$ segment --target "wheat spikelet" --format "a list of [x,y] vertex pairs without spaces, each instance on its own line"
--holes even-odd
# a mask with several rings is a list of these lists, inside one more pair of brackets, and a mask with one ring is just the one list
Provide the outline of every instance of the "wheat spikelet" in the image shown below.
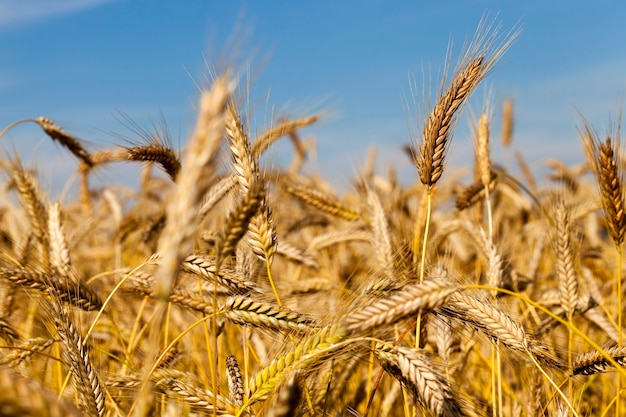
[[422,351],[401,346],[392,346],[379,343],[376,347],[375,352],[386,371],[409,387],[416,399],[428,410],[438,417],[455,416],[461,416],[465,415],[444,377],[436,372],[435,368],[429,358]]
[[[44,248],[48,248],[47,221],[47,213],[45,206],[44,199],[35,180],[32,175],[25,170],[17,160],[12,166],[10,174],[23,201],[26,209],[27,214],[35,235],[39,240]],[[44,250],[45,262],[47,265],[47,250]]]
[[58,142],[69,150],[86,165],[90,167],[93,165],[90,154],[85,149],[82,145],[79,140],[66,132],[54,122],[47,118],[44,117],[40,117],[34,120],[44,131],[49,137]]
[[12,344],[16,341],[20,339],[20,337],[16,330],[9,323],[6,318],[0,316],[0,337],[5,340],[8,344]]
[[177,344],[168,349],[159,353],[155,359],[161,358],[158,363],[158,368],[172,368],[176,362],[180,359],[180,352]]
[[[477,237],[481,243],[482,248],[487,257],[487,261],[486,280],[488,285],[494,287],[501,287],[503,279],[503,262],[502,257],[496,245],[495,245],[482,227],[478,227],[479,232]],[[497,295],[496,291],[491,293],[494,297]]]
[[120,162],[127,161],[129,157],[127,149],[120,147],[119,148],[107,149],[97,151],[92,154],[91,158],[93,163],[93,167],[97,167],[109,163],[116,162]]
[[424,124],[423,130],[422,141],[417,152],[412,152],[421,182],[428,187],[432,187],[442,175],[444,166],[446,153],[459,110],[476,87],[491,70],[497,61],[508,47],[517,34],[514,33],[498,47],[494,47],[497,29],[490,35],[491,25],[487,24],[484,28],[482,22],[472,43],[461,59],[451,82],[445,91],[441,91],[439,98]]
[[440,315],[437,315],[436,320],[431,321],[435,324],[435,337],[437,348],[437,352],[442,359],[444,364],[448,364],[452,355],[454,339],[452,328],[451,318]]
[[621,245],[623,241],[626,228],[626,220],[624,210],[624,200],[622,188],[622,179],[621,175],[618,171],[618,163],[615,154],[615,149],[612,144],[611,139],[607,138],[605,143],[599,145],[599,157],[600,179],[603,202],[608,214],[609,231],[616,245]]
[[396,293],[386,298],[379,299],[374,303],[348,315],[344,320],[346,329],[352,331],[366,331],[377,327],[383,324],[392,324],[403,318],[416,315],[418,311],[427,311],[445,303],[447,298],[462,287],[457,284],[444,280],[433,280],[426,280],[421,283],[413,283],[405,285]]

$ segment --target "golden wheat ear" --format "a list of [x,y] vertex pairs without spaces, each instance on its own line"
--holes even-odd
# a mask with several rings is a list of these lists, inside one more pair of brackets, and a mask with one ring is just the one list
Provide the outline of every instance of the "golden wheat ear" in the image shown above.
[[588,162],[594,173],[600,189],[602,203],[606,216],[607,227],[610,235],[616,245],[620,246],[623,242],[626,231],[626,217],[623,190],[623,174],[618,157],[620,148],[619,131],[613,139],[610,134],[605,141],[601,141],[589,123],[583,119],[583,128],[580,132],[584,143]]
[[[416,152],[412,151],[421,182],[428,187],[434,186],[442,175],[447,151],[458,116],[460,111],[473,91],[492,69],[516,37],[520,31],[514,31],[508,34],[503,40],[499,40],[498,28],[493,26],[493,22],[482,21],[473,40],[462,55],[454,71],[452,79],[446,88],[442,87],[434,107],[427,117],[423,127],[421,142]],[[441,85],[445,85],[446,79],[445,74]]]

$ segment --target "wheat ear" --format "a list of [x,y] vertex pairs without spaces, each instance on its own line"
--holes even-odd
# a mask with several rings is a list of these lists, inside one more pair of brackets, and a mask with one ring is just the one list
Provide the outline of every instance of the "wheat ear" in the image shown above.
[[149,144],[126,148],[127,154],[127,160],[132,161],[142,161],[151,162],[159,164],[172,180],[175,180],[181,168],[181,163],[178,156],[172,149],[156,140],[152,140]]
[[252,146],[252,155],[256,158],[260,158],[264,151],[268,149],[277,139],[287,135],[291,135],[296,132],[297,129],[313,124],[318,120],[318,116],[310,116],[305,118],[294,120],[287,120],[279,122],[277,125],[269,128],[255,140]]
[[226,361],[227,379],[228,381],[229,393],[231,401],[238,407],[243,406],[244,400],[244,393],[245,395],[243,380],[239,366],[235,356],[231,354],[227,356]]
[[92,311],[99,310],[102,306],[102,302],[97,294],[87,286],[85,284],[72,282],[68,278],[53,274],[47,274],[23,268],[0,268],[0,278],[4,279],[18,286],[50,294],[53,298],[58,300],[80,308],[86,311]]
[[44,131],[49,137],[58,142],[65,147],[85,164],[89,167],[93,165],[90,154],[85,149],[82,145],[79,140],[66,132],[59,126],[48,118],[40,117],[34,120]]
[[572,375],[590,375],[605,372],[612,366],[605,356],[609,356],[615,360],[620,366],[626,366],[626,347],[615,346],[605,349],[603,353],[597,351],[593,351],[581,354],[574,361],[572,367]]
[[63,306],[55,303],[50,303],[50,308],[58,334],[65,347],[65,353],[72,368],[72,373],[76,383],[76,387],[80,397],[82,409],[89,415],[103,417],[106,413],[105,394],[99,378],[90,360],[88,349],[74,324],[69,317]]
[[407,284],[394,294],[386,298],[379,299],[374,303],[348,315],[344,320],[346,328],[351,331],[366,331],[384,324],[392,324],[403,318],[414,315],[418,312],[430,310],[445,303],[446,299],[462,287],[450,281],[432,280]]
[[378,343],[375,349],[376,355],[381,362],[385,370],[408,387],[418,401],[428,410],[438,417],[465,416],[454,394],[443,376],[437,372],[431,360],[420,350],[399,346],[393,346]]

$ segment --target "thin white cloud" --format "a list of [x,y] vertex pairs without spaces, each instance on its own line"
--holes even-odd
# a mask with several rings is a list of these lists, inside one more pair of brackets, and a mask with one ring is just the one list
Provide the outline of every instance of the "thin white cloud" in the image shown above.
[[53,1],[45,0],[3,0],[0,4],[0,29],[9,29],[39,21],[45,20],[99,6],[118,0],[57,0]]

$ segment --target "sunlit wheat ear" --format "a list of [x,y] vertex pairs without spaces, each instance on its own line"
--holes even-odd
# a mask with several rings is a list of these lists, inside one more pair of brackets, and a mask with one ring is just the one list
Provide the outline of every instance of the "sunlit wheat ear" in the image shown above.
[[278,124],[267,129],[260,135],[256,139],[252,145],[251,151],[253,156],[258,159],[276,140],[281,138],[281,137],[294,134],[300,128],[308,126],[314,123],[319,119],[316,115],[294,120],[285,120],[278,122]]
[[405,285],[389,297],[383,298],[346,316],[343,321],[346,328],[351,331],[365,331],[376,328],[382,324],[390,325],[403,318],[415,315],[420,311],[427,311],[444,304],[449,296],[459,290],[461,286],[449,281],[432,279],[419,283],[413,283]]
[[367,188],[367,201],[370,212],[370,216],[371,220],[370,224],[373,236],[373,243],[375,250],[377,259],[381,269],[385,271],[386,275],[390,277],[394,275],[394,268],[393,251],[391,241],[389,234],[387,219],[379,197],[374,190]]
[[570,217],[563,201],[557,204],[555,215],[556,231],[555,247],[557,256],[556,261],[556,265],[558,284],[561,302],[561,306],[570,320],[578,303],[578,281],[575,268],[573,250],[571,240],[571,230]]
[[420,403],[425,408],[434,415],[440,417],[465,416],[455,395],[448,385],[443,375],[439,374],[428,356],[420,350],[399,346],[393,346],[385,344],[377,344],[375,351],[385,370],[405,385]]
[[92,311],[99,310],[102,306],[102,302],[99,296],[89,287],[81,283],[72,282],[66,277],[54,274],[47,274],[24,268],[4,268],[0,267],[0,278],[26,290],[34,290],[50,296],[54,299],[80,308],[86,311]]
[[[572,375],[589,375],[606,372],[613,366],[602,353],[596,351],[592,351],[580,355],[575,359],[572,368]],[[604,349],[604,353],[610,357],[621,366],[626,366],[626,347],[618,347],[616,346]]]
[[300,342],[272,361],[257,372],[256,376],[252,378],[249,384],[249,391],[247,407],[268,397],[270,393],[281,385],[291,371],[306,370],[326,362],[329,356],[342,347],[342,344],[350,334],[341,325],[335,324],[323,328],[307,336]]
[[458,292],[451,296],[446,304],[438,308],[440,312],[450,317],[458,319],[462,322],[482,332],[494,340],[498,341],[508,348],[523,354],[530,352],[541,362],[555,368],[564,369],[565,365],[557,358],[552,355],[543,344],[528,337],[522,325],[518,322],[486,300],[480,300],[472,296]]
[[3,415],[9,417],[80,417],[85,416],[74,405],[58,397],[55,393],[48,391],[34,381],[22,375],[14,370],[2,366],[0,369],[0,409]]
[[44,117],[40,117],[34,120],[44,131],[49,137],[58,142],[72,153],[90,168],[93,164],[91,156],[82,145],[78,139],[64,131],[62,128],[49,119]]
[[442,307],[440,308],[441,312],[451,317],[461,319],[464,323],[469,324],[484,332],[491,337],[498,340],[513,349],[524,352],[528,349],[528,340],[523,327],[517,322],[496,307],[485,300],[480,300],[476,298],[462,293],[458,293],[451,297],[449,301]]
[[73,278],[71,270],[72,266],[69,249],[66,241],[61,220],[60,206],[58,202],[50,206],[48,212],[48,229],[50,248],[49,247],[50,257],[50,263],[52,268],[59,274],[68,278]]
[[151,162],[159,164],[163,170],[167,173],[172,180],[175,180],[181,168],[181,163],[175,152],[170,148],[157,140],[152,140],[151,142],[145,145],[126,148],[127,154],[127,160],[132,161],[140,161]]
[[419,148],[414,155],[414,160],[419,174],[420,180],[425,186],[432,187],[440,178],[443,172],[447,149],[458,117],[458,113],[472,92],[491,70],[516,36],[517,32],[513,33],[497,46],[497,27],[491,34],[492,26],[482,21],[474,39],[457,65],[449,85],[445,89],[441,89],[435,105],[424,123],[422,138]]
[[357,210],[350,207],[347,207],[337,200],[335,197],[327,195],[320,191],[303,185],[292,183],[287,186],[287,192],[293,195],[302,201],[318,209],[327,213],[347,220],[354,221],[362,219],[362,214]]
[[251,182],[255,181],[259,173],[259,169],[257,160],[251,156],[250,144],[241,121],[232,103],[227,107],[226,114],[226,118],[225,129],[229,139],[228,143],[233,159],[233,165],[238,178],[241,192],[244,194],[248,191]]
[[258,258],[271,264],[278,244],[275,222],[273,212],[269,206],[267,196],[261,202],[261,206],[258,213],[251,221],[248,228],[248,243],[253,252]]
[[231,354],[226,357],[226,364],[227,378],[229,390],[229,395],[232,402],[238,407],[243,406],[245,393],[244,388],[243,380],[239,366],[239,365],[234,355]]
[[105,394],[99,378],[91,362],[88,349],[78,331],[63,306],[54,301],[48,304],[58,334],[65,348],[65,353],[68,362],[71,366],[76,388],[79,395],[81,408],[87,415],[103,417],[106,413]]
[[440,356],[444,364],[449,364],[452,354],[454,342],[454,335],[452,327],[452,323],[450,318],[439,314],[437,314],[434,319],[430,321],[431,325],[435,327],[434,332],[438,355]]
[[220,308],[220,313],[236,324],[251,325],[256,327],[289,332],[299,332],[303,333],[314,329],[318,327],[316,320],[304,315],[273,304],[259,302],[250,298],[239,296],[241,297],[230,297]]
[[[457,197],[455,202],[455,206],[458,211],[463,211],[476,204],[476,203],[485,199],[485,187],[482,180],[473,183],[465,188]],[[498,175],[493,170],[490,174],[489,191],[492,192],[495,188]]]
[[[257,284],[242,277],[235,274],[233,270],[225,266],[220,266],[219,271],[217,271],[216,259],[210,258],[197,254],[192,254],[183,260],[181,267],[184,271],[192,273],[201,277],[210,284],[214,284],[216,279],[219,286],[223,286],[231,295],[253,293],[263,293]],[[218,272],[217,278],[215,275]]]
[[29,172],[24,169],[19,161],[15,161],[12,165],[9,173],[13,181],[21,198],[23,205],[26,210],[30,223],[35,235],[43,246],[43,250],[45,265],[49,264],[47,251],[48,245],[47,220],[47,214],[45,198],[43,194],[40,190],[36,180]]
[[252,219],[257,213],[265,196],[265,185],[260,181],[256,181],[251,184],[249,189],[236,206],[229,214],[226,220],[219,240],[218,253],[218,263],[235,253],[235,249],[237,244],[247,232],[249,224]]
[[619,136],[614,139],[608,136],[604,142],[600,141],[590,125],[583,119],[583,129],[581,132],[588,158],[588,162],[593,169],[600,188],[602,202],[606,215],[606,220],[609,233],[616,245],[620,246],[623,242],[626,229],[626,217],[623,190],[623,174],[618,159],[619,149],[620,145]]

